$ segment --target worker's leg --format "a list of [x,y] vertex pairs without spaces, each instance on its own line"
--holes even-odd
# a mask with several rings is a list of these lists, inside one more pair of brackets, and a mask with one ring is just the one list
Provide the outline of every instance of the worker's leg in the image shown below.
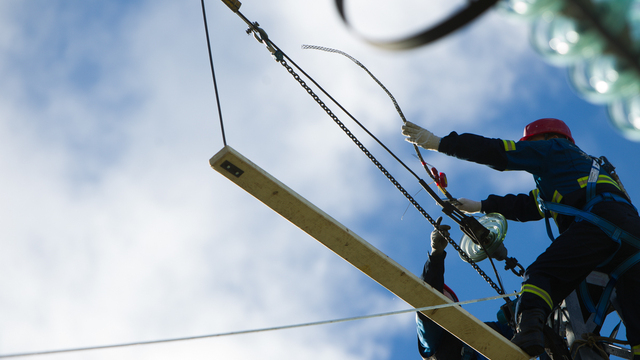
[[[636,264],[626,271],[618,280],[616,286],[617,297],[621,309],[619,314],[626,327],[627,339],[630,343],[634,352],[634,360],[640,360],[640,307],[637,305],[640,298],[640,264]],[[600,214],[600,216],[606,217],[624,230],[640,239],[640,219],[635,209],[629,206],[620,206],[615,209],[606,209],[606,213]],[[639,251],[637,243],[633,244],[627,242],[622,244],[621,248],[616,255],[612,262],[607,268],[610,271]]]
[[588,274],[617,250],[617,244],[601,231],[598,227],[587,222],[583,221],[573,224],[548,247],[529,267],[526,271],[522,289],[523,293],[519,299],[517,319],[520,321],[517,327],[518,332],[511,341],[517,345],[530,355],[536,356],[544,351],[544,338],[542,334],[542,329],[547,316],[554,307],[573,291],[581,281],[585,279]]
[[621,314],[619,314],[626,327],[627,339],[630,343],[634,352],[633,360],[640,360],[640,309],[637,305],[637,302],[640,297],[640,264],[637,264],[625,273],[618,281],[616,288],[617,297],[621,308]]
[[526,270],[523,285],[523,293],[520,305],[520,311],[536,308],[543,308],[547,314],[577,287],[580,282],[585,279],[587,275],[606,260],[618,249],[618,245],[596,226],[585,221],[573,224],[548,247]]

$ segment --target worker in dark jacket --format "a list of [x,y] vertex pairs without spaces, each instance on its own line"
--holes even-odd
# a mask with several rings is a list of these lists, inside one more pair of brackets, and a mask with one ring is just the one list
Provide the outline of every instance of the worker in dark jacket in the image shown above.
[[[422,314],[418,312],[416,317],[418,336],[418,348],[423,359],[436,360],[487,360],[484,356],[475,351]],[[444,284],[444,278],[446,251],[444,250],[449,243],[439,232],[434,230],[431,234],[431,252],[424,266],[421,278],[430,285],[453,301],[458,302],[458,298],[453,291]],[[497,322],[486,322],[487,325],[508,338],[513,337],[513,331],[508,325]],[[438,218],[437,223],[440,230],[448,235],[449,225],[440,225],[442,218]]]
[[549,313],[595,269],[610,274],[621,309],[619,314],[626,326],[627,338],[631,345],[635,360],[640,360],[640,309],[636,304],[640,294],[640,254],[640,217],[619,182],[615,181],[612,174],[600,166],[600,162],[577,147],[567,125],[560,120],[548,118],[535,121],[525,127],[524,136],[518,141],[485,138],[477,135],[452,133],[442,138],[417,125],[407,122],[402,130],[408,141],[429,150],[435,150],[460,159],[487,165],[497,170],[519,170],[532,173],[537,188],[528,194],[499,196],[493,195],[480,202],[462,199],[459,209],[466,212],[498,212],[510,220],[525,221],[554,218],[560,234],[551,244],[526,270],[518,305],[516,334],[511,341],[533,357],[544,352],[543,326]]

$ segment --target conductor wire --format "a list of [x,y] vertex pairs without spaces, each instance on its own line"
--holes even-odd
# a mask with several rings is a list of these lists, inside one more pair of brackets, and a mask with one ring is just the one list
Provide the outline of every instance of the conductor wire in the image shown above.
[[486,301],[513,296],[519,295],[521,292],[515,292],[511,294],[500,295],[478,299],[474,299],[460,302],[453,302],[425,307],[408,309],[355,317],[296,324],[249,330],[245,330],[214,334],[177,338],[126,343],[107,345],[87,347],[65,349],[35,352],[0,355],[0,358],[12,358],[49,355],[55,354],[97,350],[127,347],[142,345],[148,345],[210,338],[240,335],[298,328],[330,324],[359,320],[409,313],[419,311],[423,312],[461,305]]
[[206,12],[205,7],[204,0],[201,0],[201,4],[203,17],[203,20],[206,36],[210,67],[212,75],[214,89],[216,100],[217,107],[221,130],[222,138],[224,146],[227,146],[226,138],[220,102],[215,73],[209,33]]
[[[397,101],[390,91],[388,90],[380,80],[359,61],[350,55],[343,51],[331,48],[313,45],[308,45],[304,44],[301,49],[311,49],[340,54],[346,57],[364,70],[385,92],[394,104],[395,108],[403,123],[407,123],[407,120]],[[424,168],[426,172],[434,181],[439,182],[435,175],[428,169],[433,165],[428,164],[424,159],[417,145],[413,144],[414,150],[421,164]],[[447,198],[454,204],[459,203],[446,189],[438,184],[438,187]],[[420,179],[415,174],[413,175]],[[373,137],[376,141],[378,140],[374,137]],[[358,124],[362,127],[364,126]],[[392,153],[391,155],[395,157]]]

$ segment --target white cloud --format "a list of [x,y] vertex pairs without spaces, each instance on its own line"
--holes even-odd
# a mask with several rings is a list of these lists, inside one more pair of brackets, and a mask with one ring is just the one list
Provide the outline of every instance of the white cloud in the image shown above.
[[[2,297],[2,306],[12,310],[3,323],[1,353],[95,345],[220,332],[350,315],[354,293],[373,299],[354,308],[369,311],[388,308],[358,284],[359,273],[210,169],[206,163],[220,145],[208,92],[210,83],[203,40],[189,30],[199,30],[198,11],[173,3],[149,5],[113,31],[125,34],[112,57],[96,59],[103,74],[89,89],[79,89],[69,82],[70,63],[95,50],[87,40],[92,34],[69,33],[63,38],[74,46],[60,58],[53,58],[54,70],[42,61],[36,64],[38,75],[53,70],[44,89],[36,84],[38,77],[24,71],[13,76],[17,88],[2,87],[16,101],[5,106],[2,130],[4,200],[3,259],[3,284],[8,290]],[[211,340],[208,345],[189,351],[191,358],[209,357],[211,353],[230,358],[243,358],[257,352],[264,358],[282,357],[282,348],[291,356],[358,359],[376,349],[366,325],[354,325],[362,329],[349,336],[371,350],[355,349],[319,328],[294,337],[285,332],[250,339],[254,346],[247,350],[243,339]],[[291,178],[317,185],[306,188],[313,193],[324,178],[308,177],[312,168],[347,168],[338,154],[346,147],[321,141],[311,145],[326,148],[324,152],[309,153],[305,160],[268,157],[267,167],[290,172],[292,167],[301,170]],[[256,126],[269,125],[263,134],[277,140],[293,126],[255,117]],[[127,356],[175,357],[176,352],[142,348],[113,350]],[[56,25],[54,8],[46,24],[30,23],[40,35],[30,39],[36,42],[54,37],[45,30]],[[327,307],[345,285],[349,290],[339,311]],[[272,143],[242,142],[238,145],[251,153],[269,148]],[[32,107],[31,89],[38,89],[43,101]],[[100,358],[107,355],[97,352],[63,357]],[[125,97],[132,102],[129,107],[108,107],[122,101],[111,101]],[[304,138],[290,137],[289,149],[297,147]],[[10,47],[10,51],[27,57],[22,48]],[[192,345],[175,345],[179,354]],[[111,69],[113,57],[120,66]],[[340,182],[349,181],[348,172]],[[398,323],[393,318],[382,323]],[[330,280],[341,275],[341,282]]]
[[[0,327],[0,354],[210,334],[381,312],[406,307],[401,301],[210,168],[207,162],[222,146],[199,5],[172,1],[100,4],[92,1],[76,8],[64,2],[21,1],[0,3],[0,96],[0,270],[0,305],[6,314]],[[339,55],[299,49],[303,43],[334,47],[351,54],[368,67],[396,97],[408,117],[445,136],[450,130],[483,132],[483,126],[501,112],[504,105],[536,92],[518,87],[522,63],[531,64],[523,27],[507,24],[493,13],[449,39],[408,53],[388,53],[366,46],[344,28],[330,2],[244,1],[241,10],[264,27],[274,41],[412,168],[417,168],[409,146],[399,136],[400,122],[387,96],[361,69]],[[228,144],[338,220],[386,252],[404,256],[396,261],[419,272],[428,228],[413,210],[401,221],[406,201],[260,44],[244,33],[245,24],[220,2],[207,2],[212,46]],[[394,336],[414,337],[413,319],[410,315],[304,329],[55,356],[60,359],[143,358],[293,358],[378,359],[395,358],[391,343]],[[451,184],[462,196],[471,197],[490,192],[518,190],[522,177],[516,174],[507,185],[495,185],[503,175],[486,170],[483,182],[472,182],[476,169],[436,154],[425,155],[450,177]],[[328,101],[341,120],[413,194],[418,188],[414,179]],[[464,287],[465,278],[450,278],[464,298],[477,297],[480,285]],[[470,270],[450,254],[451,274]],[[440,211],[428,199],[428,212]]]

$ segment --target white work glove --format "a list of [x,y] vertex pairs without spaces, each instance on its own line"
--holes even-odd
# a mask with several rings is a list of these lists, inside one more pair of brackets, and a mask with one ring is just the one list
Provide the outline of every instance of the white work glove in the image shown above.
[[407,136],[405,140],[409,142],[417,145],[428,150],[438,150],[439,145],[441,138],[435,135],[429,131],[411,122],[407,121],[402,127],[402,135]]
[[465,213],[477,213],[481,211],[481,202],[476,201],[464,198],[458,198],[457,200],[460,205],[456,205],[456,208],[460,210]]
[[[432,247],[431,255],[438,255],[442,253],[448,244],[448,242],[444,236],[439,232],[437,230],[433,230],[431,234],[431,249]],[[450,236],[448,231],[452,228],[448,225],[440,225],[441,221],[442,221],[442,217],[440,217],[436,220],[437,226],[435,226],[447,236]]]

